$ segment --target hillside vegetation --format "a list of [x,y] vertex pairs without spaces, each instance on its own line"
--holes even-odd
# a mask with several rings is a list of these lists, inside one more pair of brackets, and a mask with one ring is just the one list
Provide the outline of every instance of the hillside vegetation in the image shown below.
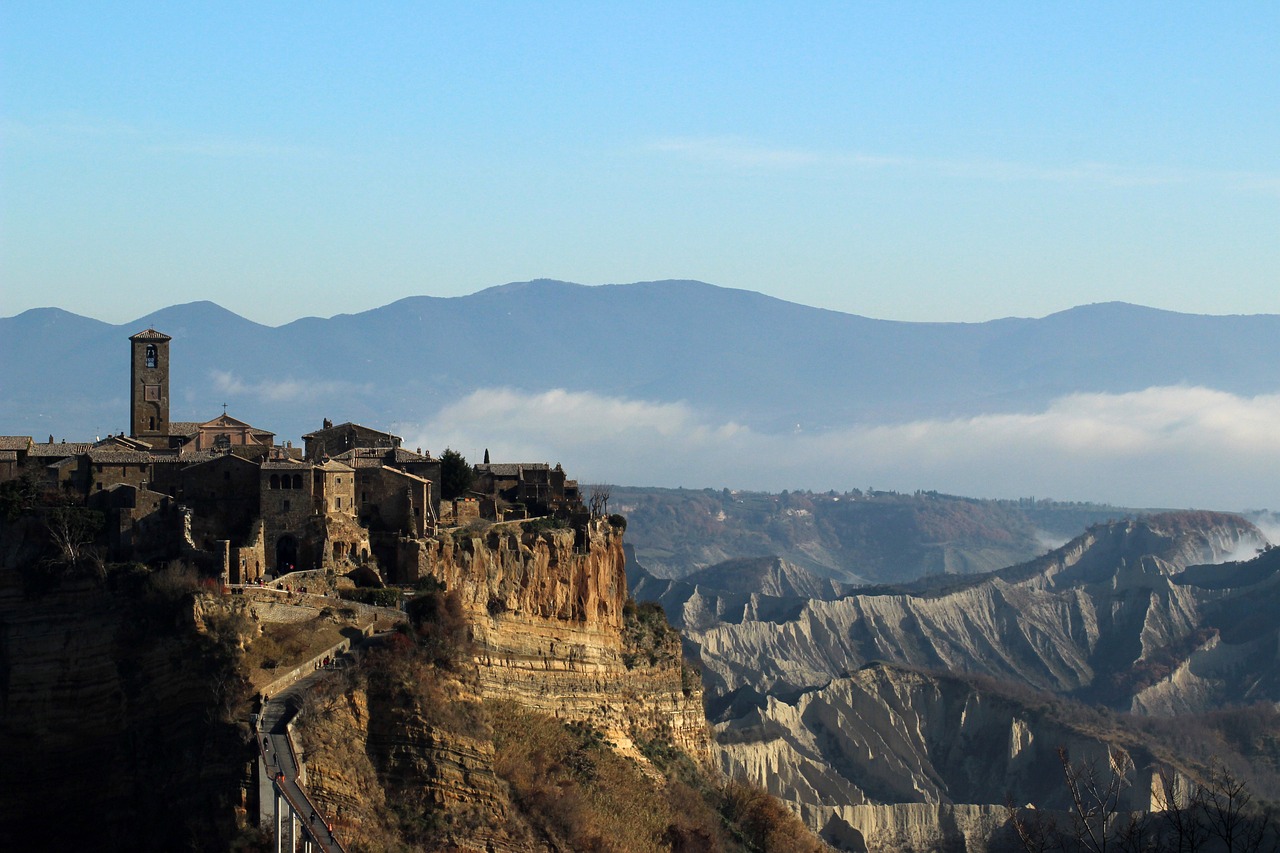
[[934,574],[984,572],[1026,561],[1073,537],[1089,525],[1129,515],[1134,511],[1105,505],[1037,500],[984,500],[927,492],[910,494],[854,489],[841,493],[785,492],[774,494],[760,492],[613,487],[614,505],[629,518],[628,538],[640,563],[655,576],[677,578],[730,559],[776,556],[830,579],[858,583],[896,583]]

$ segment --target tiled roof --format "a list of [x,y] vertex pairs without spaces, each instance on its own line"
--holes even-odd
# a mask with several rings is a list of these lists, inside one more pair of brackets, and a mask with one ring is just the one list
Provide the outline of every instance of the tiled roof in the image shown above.
[[299,461],[275,459],[262,462],[260,467],[265,470],[287,470],[300,473],[307,470],[312,470],[310,465]]
[[383,467],[380,470],[392,476],[403,478],[418,482],[430,484],[432,481],[417,475],[409,473],[397,468],[389,467]]
[[201,424],[198,422],[189,422],[171,421],[169,425],[169,431],[171,435],[184,436],[194,436],[198,431]]
[[151,327],[130,337],[130,341],[145,341],[149,340],[156,341],[170,341],[171,337],[155,330]]
[[0,450],[14,451],[25,450],[34,442],[30,436],[0,436]]
[[0,462],[17,462],[17,452],[12,450],[0,450]]
[[346,422],[330,427],[323,427],[310,433],[303,435],[303,439],[310,438],[314,438],[326,434],[344,432],[358,430],[377,435],[385,436],[395,438],[394,434],[374,429],[350,422]]
[[332,457],[355,467],[375,467],[387,464],[434,461],[430,457],[400,448],[353,448]]
[[29,449],[29,455],[33,457],[55,457],[59,458],[73,456],[87,452],[93,447],[92,443],[78,443],[62,442],[53,444],[41,443],[36,443]]
[[334,472],[347,472],[355,470],[352,467],[339,461],[332,459],[328,459],[315,466],[320,470]]
[[500,477],[517,477],[522,470],[549,470],[550,466],[546,463],[505,463],[485,464],[481,463],[474,467],[481,473],[488,473]]
[[114,463],[118,464],[131,463],[149,463],[157,461],[165,461],[176,460],[176,457],[168,456],[162,456],[149,452],[121,449],[101,449],[95,448],[86,453],[92,463]]

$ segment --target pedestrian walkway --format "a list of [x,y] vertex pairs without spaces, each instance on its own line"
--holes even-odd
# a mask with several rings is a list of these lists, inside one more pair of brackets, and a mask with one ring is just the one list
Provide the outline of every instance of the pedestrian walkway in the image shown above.
[[[270,696],[258,718],[258,744],[265,771],[263,783],[260,787],[260,797],[265,793],[274,802],[273,814],[278,851],[296,849],[298,838],[311,849],[335,853],[342,853],[345,849],[333,835],[328,817],[319,810],[299,782],[300,770],[288,726],[304,693],[319,681],[331,674],[331,670],[319,670],[301,679],[279,694]],[[284,846],[287,832],[290,846]]]

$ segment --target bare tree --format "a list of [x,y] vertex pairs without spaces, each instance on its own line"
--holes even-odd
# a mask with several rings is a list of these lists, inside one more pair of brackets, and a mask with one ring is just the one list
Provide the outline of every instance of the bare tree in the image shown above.
[[1158,785],[1155,792],[1156,804],[1160,813],[1165,831],[1165,846],[1173,853],[1199,853],[1208,840],[1208,828],[1202,820],[1204,801],[1204,789],[1170,768],[1161,768],[1158,774]]
[[1138,830],[1133,821],[1124,826],[1120,825],[1122,792],[1129,786],[1128,776],[1134,767],[1129,754],[1121,748],[1108,746],[1107,768],[1099,768],[1097,759],[1073,765],[1066,747],[1059,747],[1057,751],[1071,799],[1071,815],[1074,836],[1083,848],[1094,853],[1105,853],[1128,846],[1122,839],[1131,839]]
[[1264,850],[1275,851],[1278,843],[1274,816],[1270,807],[1258,809],[1246,783],[1224,764],[1219,762],[1212,768],[1204,796],[1204,810],[1209,832],[1222,842],[1227,853],[1257,853]]
[[1018,809],[1011,794],[1006,797],[1005,807],[1009,822],[1014,829],[1023,848],[1028,853],[1048,853],[1053,850],[1061,849],[1061,840],[1055,817],[1033,808]]
[[103,518],[100,513],[80,507],[70,506],[56,506],[46,510],[44,514],[44,524],[51,541],[57,550],[62,561],[68,565],[75,565],[89,555],[94,538],[103,525]]
[[612,486],[607,484],[595,484],[590,487],[589,507],[592,517],[605,517],[608,513],[608,504],[611,498]]

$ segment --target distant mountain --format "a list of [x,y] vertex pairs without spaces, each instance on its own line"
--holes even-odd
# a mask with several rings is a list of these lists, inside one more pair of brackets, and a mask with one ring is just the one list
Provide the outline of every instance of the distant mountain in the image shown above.
[[[1032,500],[985,500],[926,492],[913,494],[848,492],[834,495],[795,491],[778,494],[744,491],[613,487],[613,506],[628,518],[628,539],[641,563],[655,576],[686,579],[705,588],[824,598],[814,589],[759,575],[781,557],[780,566],[846,582],[900,582],[924,576],[989,571],[1031,559],[1077,535],[1088,526],[1138,512],[1107,505]],[[763,562],[726,562],[740,558],[757,558]]]
[[0,433],[79,438],[127,428],[127,337],[151,325],[173,336],[173,418],[189,421],[214,417],[224,401],[237,416],[289,439],[316,428],[325,416],[390,429],[396,421],[425,420],[443,405],[483,386],[535,391],[560,388],[649,401],[690,401],[718,417],[764,430],[818,430],[865,423],[1031,409],[1070,392],[1126,392],[1157,385],[1194,384],[1245,395],[1280,391],[1280,316],[1198,316],[1114,303],[1083,306],[1039,319],[1004,319],[972,324],[893,322],[808,307],[750,292],[684,280],[590,287],[543,280],[494,287],[463,298],[413,297],[358,314],[300,320],[275,328],[257,325],[206,301],[170,307],[117,327],[51,308],[0,319]]

